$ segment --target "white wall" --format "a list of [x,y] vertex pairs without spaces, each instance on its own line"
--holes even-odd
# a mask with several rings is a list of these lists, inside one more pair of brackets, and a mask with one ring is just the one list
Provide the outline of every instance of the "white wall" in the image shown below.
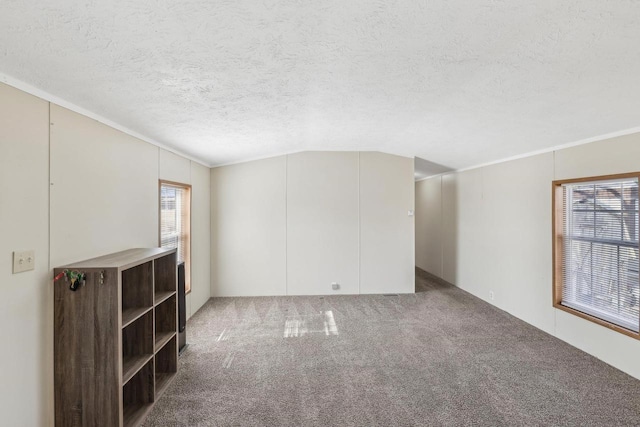
[[[357,152],[306,152],[287,156],[287,294],[296,295],[340,293],[351,294],[359,294],[359,237],[358,168],[359,156]],[[332,282],[337,282],[341,288],[334,292],[331,287]]]
[[187,313],[189,318],[210,299],[211,269],[211,233],[210,200],[211,196],[210,181],[210,175],[211,169],[195,162],[191,161],[191,178],[190,182],[192,186],[191,227],[191,290],[187,297]]
[[[298,295],[343,293],[414,292],[414,221],[406,212],[413,209],[413,160],[379,153],[329,152],[307,152],[212,169],[212,296],[257,295]],[[331,289],[331,282],[338,282],[341,288],[337,292]]]
[[279,157],[212,169],[211,176],[211,296],[286,295],[286,157]]
[[129,136],[77,113],[51,104],[51,263],[54,267],[134,247],[153,247],[158,245],[158,148]]
[[[441,216],[442,226],[440,227],[441,231],[441,247],[442,253],[441,257],[442,261],[442,277],[446,280],[452,283],[456,283],[455,270],[457,257],[458,225],[457,194],[456,175],[450,174],[441,177],[441,194],[440,198],[442,203]],[[416,241],[421,241],[424,236],[416,236]],[[428,239],[426,244],[429,245],[430,239]],[[435,246],[431,251],[436,251]]]
[[[508,311],[517,311],[520,318],[549,333],[553,332],[553,310],[551,302],[551,274],[552,270],[551,245],[551,206],[550,183],[553,179],[553,153],[547,153],[510,162],[502,163],[482,169],[483,198],[482,203],[483,214],[481,239],[486,242],[483,246],[485,269],[485,281],[477,293],[482,293],[489,289],[494,292],[494,304]],[[501,260],[498,269],[494,264],[496,260]],[[469,276],[468,281],[474,280]]]
[[[159,151],[159,158],[153,157],[158,160],[158,175],[159,179],[191,185],[191,290],[186,297],[186,306],[187,318],[191,317],[210,297],[210,176],[210,169],[206,167],[163,149],[154,148]],[[158,189],[158,179],[154,178],[156,197],[153,213],[158,221],[157,199]],[[159,245],[157,228],[154,233],[155,245]]]
[[427,179],[419,181],[415,183],[415,233],[417,237],[415,243],[415,250],[416,266],[435,275],[442,276],[442,241],[441,237],[442,231],[442,194],[441,189],[442,181],[439,177],[436,179]]
[[[3,415],[3,424],[19,426],[53,425],[53,316],[52,267],[136,246],[158,246],[158,181],[159,177],[190,183],[193,189],[192,214],[193,241],[192,290],[188,300],[191,316],[210,296],[209,260],[210,230],[209,210],[210,188],[209,169],[85,117],[0,83],[0,184],[2,191],[0,218],[2,229],[0,268],[1,287],[0,338],[9,350],[0,354],[0,410]],[[34,248],[36,255],[36,270],[12,275],[11,252]]]
[[159,151],[158,168],[159,179],[184,184],[191,184],[191,161],[187,159],[163,149],[156,149]]
[[[636,171],[640,170],[640,133],[597,142],[433,178],[416,184],[417,210],[417,223],[430,225],[422,228],[416,236],[416,245],[426,257],[420,259],[421,268],[434,266],[436,270],[425,269],[543,330],[640,379],[640,341],[634,339],[552,307],[551,182],[555,179],[575,178]],[[432,238],[431,232],[442,229],[440,245],[437,235]],[[442,270],[437,272],[438,260],[442,260]]]
[[360,292],[368,294],[375,293],[410,293],[415,291],[415,217],[408,214],[408,210],[414,210],[414,170],[413,159],[376,152],[360,152],[360,192],[359,196],[360,210]]
[[[49,143],[49,103],[5,85],[0,84],[0,195],[0,284],[0,340],[2,347],[0,354],[0,410],[3,426],[37,426],[46,425],[53,410],[52,390],[53,372],[53,293],[49,264]],[[35,270],[12,275],[12,251],[35,249]]]
[[[51,187],[51,263],[53,267],[134,247],[154,247],[159,245],[158,180],[162,179],[192,185],[192,275],[192,289],[186,300],[188,318],[207,301],[210,292],[209,259],[210,231],[209,210],[210,188],[209,169],[178,155],[152,145],[67,109],[51,104],[50,129]],[[192,177],[194,169],[197,180]],[[198,300],[193,303],[194,294]]]

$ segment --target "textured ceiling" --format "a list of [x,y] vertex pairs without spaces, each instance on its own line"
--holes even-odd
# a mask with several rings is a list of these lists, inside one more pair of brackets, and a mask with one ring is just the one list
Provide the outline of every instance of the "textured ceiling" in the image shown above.
[[518,0],[346,1],[195,0],[73,1],[0,0],[0,72],[43,90],[213,166],[301,150],[376,150],[420,158],[450,168],[463,168],[640,125],[640,2],[623,0],[527,1]]

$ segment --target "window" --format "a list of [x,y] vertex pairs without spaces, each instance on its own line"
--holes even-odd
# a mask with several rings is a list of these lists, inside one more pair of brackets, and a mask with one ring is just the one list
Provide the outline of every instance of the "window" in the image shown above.
[[639,287],[639,252],[638,173],[553,182],[554,199],[554,306],[628,335],[640,338]]
[[185,262],[185,288],[187,293],[190,292],[190,248],[191,244],[190,233],[190,199],[191,187],[188,185],[164,181],[160,181],[160,246],[164,248],[177,248],[177,262]]

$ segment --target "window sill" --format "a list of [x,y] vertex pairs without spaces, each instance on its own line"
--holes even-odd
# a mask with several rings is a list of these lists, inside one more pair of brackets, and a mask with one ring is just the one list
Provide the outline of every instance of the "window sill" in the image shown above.
[[561,310],[597,324],[603,326],[607,328],[631,337],[640,340],[640,333],[638,333],[620,326],[606,321],[583,312],[566,306],[559,303],[553,303],[554,308]]

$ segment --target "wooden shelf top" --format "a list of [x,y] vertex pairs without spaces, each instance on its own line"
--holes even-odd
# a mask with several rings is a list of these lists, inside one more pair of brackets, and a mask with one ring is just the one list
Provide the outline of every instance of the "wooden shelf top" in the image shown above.
[[156,380],[156,385],[155,394],[156,400],[162,395],[167,388],[171,381],[177,374],[175,373],[164,373],[156,372],[155,376]]
[[147,362],[153,358],[154,354],[142,354],[144,355],[131,356],[123,358],[123,385],[127,383]]
[[131,267],[142,264],[151,260],[156,259],[177,251],[176,249],[154,248],[135,248],[119,252],[59,267],[58,268],[78,269],[101,268],[117,268],[121,271]]
[[154,301],[154,305],[156,306],[160,304],[171,297],[172,296],[176,294],[176,291],[162,291],[158,292],[155,292]]
[[137,307],[123,310],[122,315],[122,328],[124,328],[154,308],[150,306],[146,307]]
[[155,351],[156,353],[162,349],[164,345],[172,339],[176,334],[176,332],[161,332],[156,334],[155,343]]
[[150,404],[128,405],[124,406],[123,411],[123,423],[125,427],[133,427],[139,425],[142,421],[147,413],[152,408],[153,404],[149,403]]

